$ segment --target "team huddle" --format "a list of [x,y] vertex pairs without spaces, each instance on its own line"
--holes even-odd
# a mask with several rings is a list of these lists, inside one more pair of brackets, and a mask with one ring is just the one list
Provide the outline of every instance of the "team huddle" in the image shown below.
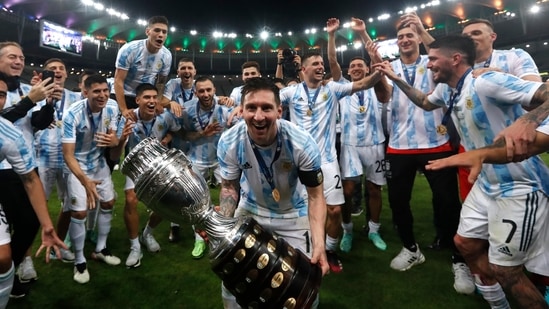
[[[415,13],[403,14],[396,29],[400,58],[391,62],[382,59],[362,20],[353,17],[350,28],[362,39],[368,58],[351,58],[346,79],[336,56],[335,35],[340,23],[335,17],[327,20],[329,77],[326,73],[323,55],[315,52],[292,57],[298,72],[298,79],[284,80],[282,54],[277,55],[277,83],[261,76],[259,64],[251,60],[242,65],[242,86],[235,88],[229,97],[217,96],[213,79],[198,75],[192,59],[182,58],[177,61],[177,78],[168,79],[173,56],[165,46],[169,22],[163,16],[150,17],[146,31],[147,38],[126,43],[118,52],[113,81],[91,71],[80,74],[80,93],[63,88],[68,75],[62,58],[47,59],[43,67],[54,76],[34,72],[30,85],[19,82],[25,64],[21,47],[15,42],[0,42],[0,191],[0,202],[5,219],[0,224],[10,226],[0,230],[0,308],[6,307],[10,297],[25,297],[29,282],[37,278],[29,251],[40,226],[47,261],[51,258],[74,264],[73,280],[82,285],[91,280],[84,248],[87,238],[96,244],[90,258],[115,266],[123,262],[107,246],[116,196],[111,174],[121,158],[145,138],[155,138],[164,145],[183,151],[192,163],[193,171],[220,187],[218,211],[227,217],[251,216],[267,230],[283,238],[321,267],[323,274],[341,272],[344,268],[337,252],[351,252],[353,241],[353,201],[356,190],[364,186],[368,196],[368,237],[378,250],[388,249],[380,233],[381,189],[386,184],[393,221],[403,249],[387,264],[396,271],[405,271],[426,261],[414,236],[413,216],[410,202],[417,171],[423,172],[432,190],[435,237],[432,248],[450,248],[455,292],[468,295],[478,291],[492,308],[510,308],[506,294],[513,296],[521,308],[549,308],[544,296],[549,268],[549,254],[544,245],[549,240],[548,219],[549,169],[537,155],[549,148],[549,95],[532,58],[523,50],[494,50],[492,44],[497,37],[489,20],[473,19],[464,24],[462,34],[433,39]],[[161,251],[153,232],[163,219],[152,211],[141,232],[133,181],[127,176],[124,187],[124,220],[130,244],[125,266],[132,269],[142,265],[142,245],[150,252]],[[55,184],[62,208],[55,227],[48,213],[47,202]],[[207,250],[206,241],[193,229],[195,242],[191,255],[198,260]],[[225,308],[240,308],[234,295],[222,285],[222,300]],[[178,241],[180,231],[178,224],[171,223],[169,241]],[[420,55],[420,43],[429,53]]]

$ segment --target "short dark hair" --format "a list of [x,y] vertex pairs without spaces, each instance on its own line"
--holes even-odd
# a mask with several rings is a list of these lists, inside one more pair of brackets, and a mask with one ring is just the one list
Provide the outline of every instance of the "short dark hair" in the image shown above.
[[370,64],[370,63],[369,59],[367,59],[363,57],[359,56],[354,56],[356,57],[351,58],[349,62],[349,63],[355,60],[362,60],[366,65],[367,66],[371,65]]
[[462,23],[463,28],[472,24],[476,24],[481,23],[486,25],[493,31],[494,31],[494,27],[492,23],[489,20],[480,18],[475,18],[469,20],[463,24]]
[[138,85],[135,90],[136,94],[137,97],[141,95],[142,95],[143,92],[149,90],[153,90],[157,92],[158,94],[158,89],[153,85],[149,83],[143,83],[139,85]]
[[194,66],[194,62],[193,60],[189,58],[184,57],[180,59],[179,58],[178,64],[185,62],[188,62],[193,63]]
[[106,78],[103,76],[99,74],[91,74],[84,82],[84,86],[86,89],[90,89],[92,85],[93,84],[97,83],[100,84],[104,83],[108,84]]
[[79,73],[78,82],[81,83],[84,76],[88,76],[92,75],[97,74],[96,71],[90,70],[84,70],[80,75]]
[[255,92],[261,90],[265,90],[273,92],[276,106],[280,106],[281,103],[279,93],[279,88],[273,83],[271,79],[263,77],[254,77],[247,80],[243,86],[241,91],[242,101],[243,106],[245,102],[245,96],[249,93]]
[[0,73],[0,81],[2,81],[7,84],[8,77],[5,73],[1,72]]
[[449,35],[437,39],[430,44],[429,43],[429,48],[434,49],[442,49],[446,50],[450,52],[458,52],[462,54],[465,59],[467,64],[471,66],[474,66],[476,56],[475,45],[473,40],[469,37],[461,35]]
[[302,60],[301,62],[303,63],[308,59],[312,57],[318,57],[316,56],[322,57],[322,55],[318,52],[309,52],[305,54],[304,54],[301,59]]
[[168,25],[168,19],[164,16],[154,16],[148,19],[148,26],[153,26],[151,25],[156,24],[158,23]]
[[62,59],[58,58],[51,58],[45,61],[47,62],[44,63],[44,67],[45,67],[49,64],[54,62],[58,62],[63,64],[64,66],[65,64],[65,63]]
[[241,67],[241,70],[243,70],[247,68],[253,67],[260,71],[260,66],[258,62],[256,61],[246,61],[248,62],[244,62]]
[[198,83],[201,82],[210,81],[213,85],[214,83],[214,82],[212,78],[208,76],[204,75],[200,76],[199,76],[196,78],[194,83],[196,87],[197,82]]

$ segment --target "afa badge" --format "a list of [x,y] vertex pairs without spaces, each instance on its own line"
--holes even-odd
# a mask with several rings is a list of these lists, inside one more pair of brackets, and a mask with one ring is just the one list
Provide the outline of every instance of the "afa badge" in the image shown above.
[[471,98],[469,96],[466,100],[466,105],[465,103],[466,108],[470,110],[473,109],[473,102]]
[[159,131],[163,131],[164,130],[164,126],[162,124],[158,124],[158,126],[157,127]]
[[317,182],[319,183],[323,183],[323,174],[321,170],[317,173]]
[[282,167],[284,171],[290,171],[292,167],[292,162],[290,161],[286,161],[282,162]]
[[323,93],[322,95],[322,99],[323,101],[327,101],[328,99],[328,94],[327,93]]
[[425,72],[425,68],[423,67],[419,67],[418,70],[419,75],[420,74],[424,74]]

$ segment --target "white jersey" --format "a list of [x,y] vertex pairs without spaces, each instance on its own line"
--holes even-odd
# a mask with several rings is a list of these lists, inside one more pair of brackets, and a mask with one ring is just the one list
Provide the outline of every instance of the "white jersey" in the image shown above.
[[147,39],[142,39],[129,42],[122,46],[118,52],[115,65],[117,69],[121,69],[127,71],[127,75],[124,81],[124,95],[135,96],[135,90],[140,84],[145,83],[155,84],[157,76],[167,76],[169,75],[172,58],[171,52],[164,46],[155,54],[150,53],[146,47]]
[[[345,145],[356,146],[370,146],[382,144],[385,140],[381,119],[381,111],[379,107],[379,103],[373,87],[368,89],[359,91],[340,100],[340,118],[342,130],[341,143]],[[345,80],[345,84],[350,82]]]
[[169,80],[166,84],[163,95],[166,98],[172,101],[178,102],[182,106],[187,101],[193,99],[194,95],[194,86],[189,89],[183,89],[181,85],[181,78],[175,78]]
[[[63,116],[72,104],[80,100],[80,93],[76,93],[64,88],[62,98],[54,104],[54,120],[53,125],[48,128],[36,132],[34,136],[34,144],[36,157],[38,166],[42,167],[57,168],[62,168],[64,164],[61,139],[62,135],[62,120]],[[44,100],[33,109],[37,111],[47,103]]]
[[230,98],[235,102],[235,106],[239,106],[241,103],[242,99],[241,96],[242,98],[241,90],[242,92],[243,85],[233,88],[232,93],[231,91]]
[[520,78],[529,75],[534,75],[539,76],[539,71],[533,59],[528,53],[521,49],[514,49],[510,50],[494,50],[487,61],[476,63],[474,69],[486,67],[497,68],[506,73],[514,75]]
[[[394,85],[391,100],[388,104],[391,104],[391,125],[389,143],[389,147],[396,150],[427,149],[438,147],[448,142],[449,138],[448,134],[442,135],[436,132],[437,126],[441,124],[444,112],[441,108],[433,111],[426,111],[412,103],[404,92]],[[415,78],[412,86],[424,93],[429,93],[435,88],[435,84],[432,78],[432,73],[427,68],[428,59],[427,56],[420,56],[419,63],[415,64],[415,68],[407,72],[411,74],[415,73]],[[396,74],[404,78],[406,73],[403,67],[404,64],[399,59],[392,62],[392,67]]]
[[[513,75],[496,72],[488,72],[474,79],[471,72],[465,79],[461,93],[456,99],[452,113],[452,117],[460,135],[462,144],[466,150],[476,149],[490,145],[498,133],[511,124],[525,112],[520,104],[528,106],[534,94],[543,83],[525,81]],[[504,197],[524,195],[541,189],[547,196],[549,192],[549,170],[537,155],[521,162],[506,164],[484,164],[481,174],[477,181],[484,192],[492,197]],[[440,84],[428,98],[430,103],[448,107],[450,94],[446,85]]]
[[[196,98],[185,103],[182,117],[182,125],[185,131],[196,132],[202,132],[208,124],[216,122],[223,128],[228,127],[227,122],[232,109],[218,103],[217,96],[214,99],[214,107],[209,111],[202,110],[199,106],[199,100]],[[188,141],[189,145],[187,155],[191,161],[201,166],[213,166],[217,164],[217,145],[222,132],[209,137],[202,137],[196,140]]]
[[0,116],[0,160],[6,160],[10,165],[14,172],[21,175],[29,173],[37,167],[31,149],[27,147],[21,131],[10,122]]
[[270,218],[295,218],[308,216],[308,206],[307,193],[305,187],[298,178],[298,171],[315,171],[321,169],[321,160],[319,150],[312,136],[302,129],[287,121],[282,119],[277,120],[278,136],[281,146],[280,154],[277,160],[271,164],[279,141],[268,147],[257,147],[266,165],[271,167],[275,188],[280,192],[280,199],[277,203],[272,196],[273,190],[262,173],[248,136],[246,122],[240,122],[232,128],[223,133],[219,141],[217,154],[223,179],[231,180],[240,179],[240,197],[238,208],[242,208],[255,215]]
[[[27,114],[27,115],[17,120],[13,124],[22,132],[27,148],[32,150],[34,157],[33,142],[33,130],[31,122],[32,112],[32,108]],[[21,83],[19,88],[12,91],[8,91],[4,108],[5,109],[10,107],[21,101],[22,98],[28,94],[31,88],[30,85]],[[2,160],[0,163],[0,170],[5,169],[11,169],[11,166],[7,160]]]
[[117,128],[119,110],[109,105],[105,106],[100,113],[91,113],[88,107],[88,100],[84,99],[71,105],[67,113],[63,117],[63,128],[62,143],[75,143],[75,148],[74,155],[84,173],[93,173],[106,165],[104,154],[104,147],[98,147],[93,135],[99,132],[106,132],[108,128],[113,132],[120,132],[120,127]]
[[[165,110],[162,114],[156,116],[147,122],[139,118],[139,109],[134,109],[133,111],[136,116],[137,121],[134,126],[132,132],[129,136],[127,142],[131,150],[141,141],[149,137],[154,137],[160,141],[165,137],[168,132],[177,132],[181,127],[178,121],[170,112]],[[120,126],[124,126],[126,120],[123,116]]]
[[[318,89],[309,89],[309,94],[307,94],[302,83],[284,88],[280,92],[280,98],[283,106],[287,106],[289,110],[291,121],[311,134],[318,145],[321,152],[322,159],[322,163],[329,163],[337,161],[337,155],[335,147],[336,135],[336,124],[337,118],[338,100],[352,93],[352,83],[345,84],[341,84],[334,82],[330,82],[324,86],[321,85]],[[311,104],[308,103],[309,97],[312,99],[319,88],[317,99]],[[309,115],[310,104],[312,108],[312,113]]]

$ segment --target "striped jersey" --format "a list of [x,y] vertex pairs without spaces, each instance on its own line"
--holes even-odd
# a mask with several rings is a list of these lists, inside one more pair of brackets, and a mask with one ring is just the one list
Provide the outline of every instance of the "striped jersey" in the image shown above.
[[[34,143],[36,158],[38,166],[53,168],[62,168],[64,164],[61,139],[62,135],[62,120],[63,116],[68,110],[71,104],[81,100],[80,97],[80,93],[73,92],[64,88],[61,100],[55,102],[54,109],[54,124],[43,130],[36,132],[34,136]],[[44,100],[35,107],[35,111],[39,109],[46,104]]]
[[[543,83],[525,81],[513,75],[496,72],[487,72],[476,78],[472,78],[472,72],[465,78],[461,94],[457,97],[452,113],[452,117],[461,138],[461,142],[466,150],[476,149],[490,145],[498,133],[511,124],[519,117],[525,113],[522,107],[529,105],[534,94]],[[506,164],[484,164],[481,174],[478,180],[481,189],[487,194],[493,197],[507,197],[527,194],[539,190],[549,194],[549,170],[537,155],[521,162]],[[429,102],[443,106],[449,105],[450,92],[441,83],[428,98]]]
[[505,73],[509,73],[518,77],[522,78],[527,75],[535,75],[539,76],[539,71],[532,57],[525,51],[521,49],[513,49],[509,50],[493,50],[492,54],[487,61],[474,64],[475,69],[487,66],[499,69]]
[[[431,111],[426,111],[412,103],[404,92],[394,85],[390,103],[391,117],[390,122],[392,126],[390,130],[389,147],[393,149],[401,150],[418,149],[428,149],[440,146],[448,142],[449,138],[448,134],[440,135],[436,130],[438,125],[442,123],[443,113],[442,109],[438,109]],[[392,67],[396,74],[404,78],[407,71],[409,76],[416,75],[413,79],[413,87],[425,93],[429,93],[435,88],[435,84],[432,78],[432,73],[427,68],[428,59],[427,56],[422,55],[416,65],[408,68],[402,63],[400,59],[396,60],[391,63]]]
[[240,179],[240,197],[238,207],[242,207],[254,215],[273,218],[296,218],[308,215],[308,205],[306,188],[300,181],[298,177],[298,171],[313,171],[321,169],[321,161],[319,149],[312,136],[304,130],[285,120],[277,119],[278,134],[281,144],[280,155],[276,161],[272,163],[278,142],[268,147],[257,147],[267,167],[271,167],[275,188],[280,192],[280,199],[277,203],[273,197],[273,190],[263,174],[255,155],[247,131],[247,126],[245,122],[241,122],[223,133],[219,141],[217,153],[222,178],[229,180]]
[[[19,119],[13,123],[22,133],[27,148],[31,150],[34,157],[33,138],[33,128],[31,122],[32,113],[32,109],[30,109],[26,116]],[[22,98],[28,94],[31,88],[30,85],[21,83],[19,88],[12,91],[8,91],[5,104],[4,109],[8,108],[14,105],[19,102]],[[0,163],[0,170],[5,169],[11,169],[11,166],[7,160],[2,160]]]
[[[134,109],[133,111],[136,116],[137,121],[134,126],[132,133],[128,138],[127,142],[131,150],[132,149],[143,140],[149,137],[154,137],[160,141],[165,137],[168,132],[176,132],[180,129],[180,125],[176,118],[170,112],[166,110],[160,115],[156,115],[152,120],[145,121],[139,118],[139,109]],[[123,116],[122,118],[120,126],[124,126],[126,120]]]
[[135,96],[135,90],[140,84],[145,83],[155,84],[157,76],[167,76],[169,75],[172,58],[171,52],[164,46],[155,54],[150,53],[146,47],[147,39],[142,39],[129,42],[122,46],[118,52],[115,65],[117,69],[127,70],[127,75],[124,81],[124,95]]
[[[381,119],[381,111],[379,107],[379,103],[373,87],[368,89],[359,91],[340,100],[340,120],[342,129],[341,140],[342,144],[353,146],[370,146],[382,144],[385,140]],[[350,82],[344,79],[345,84]]]
[[[218,99],[214,96],[214,105],[212,109],[208,111],[202,110],[199,106],[199,102],[198,98],[185,102],[182,118],[182,126],[185,131],[196,132],[202,132],[208,124],[216,122],[224,128],[228,127],[227,122],[232,109],[224,105],[218,104]],[[201,137],[195,140],[188,141],[189,145],[189,149],[186,153],[189,159],[193,162],[202,166],[213,166],[217,164],[217,145],[222,133],[221,132],[209,137]]]
[[37,167],[32,153],[32,149],[28,147],[24,140],[22,132],[9,121],[0,116],[0,160],[6,160],[10,165],[14,172],[21,175],[29,173]]
[[194,86],[189,89],[183,89],[181,85],[181,78],[175,78],[169,80],[166,84],[163,95],[166,98],[172,101],[178,102],[181,106],[185,102],[191,100],[194,96]]
[[[283,106],[289,107],[290,118],[292,122],[311,134],[317,143],[321,153],[323,164],[327,163],[336,162],[337,156],[335,147],[338,100],[352,93],[352,83],[342,84],[330,81],[327,85],[322,85],[316,89],[309,89],[309,93],[306,93],[303,83],[290,86],[285,88],[280,91],[280,98]],[[309,104],[309,98],[313,98],[318,88],[318,95],[315,101]],[[309,111],[312,106],[312,112]]]
[[93,173],[99,168],[105,166],[106,162],[103,153],[105,147],[98,147],[93,135],[99,132],[105,132],[109,129],[113,132],[117,132],[117,136],[123,127],[116,127],[123,122],[118,122],[119,110],[108,103],[99,113],[91,113],[88,107],[88,100],[84,99],[71,105],[67,113],[63,116],[62,133],[62,143],[74,143],[75,147],[74,156],[78,162],[83,172],[89,173]]
[[235,104],[235,106],[239,106],[240,105],[242,100],[242,96],[241,92],[243,87],[243,85],[239,86],[234,88],[233,89],[230,95],[230,98],[234,100]]

